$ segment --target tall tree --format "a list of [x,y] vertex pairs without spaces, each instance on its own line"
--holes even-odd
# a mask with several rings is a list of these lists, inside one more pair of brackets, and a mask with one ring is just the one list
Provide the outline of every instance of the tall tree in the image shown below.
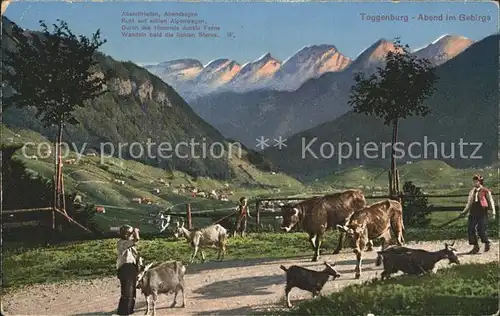
[[96,75],[98,62],[94,57],[97,51],[107,40],[101,40],[99,29],[89,38],[82,35],[78,36],[73,33],[66,22],[57,19],[58,24],[53,24],[53,29],[49,30],[45,22],[39,21],[42,32],[28,32],[15,25],[9,33],[4,33],[14,44],[14,49],[4,51],[4,66],[2,70],[3,79],[13,90],[13,94],[4,100],[4,106],[14,105],[18,107],[35,106],[37,110],[37,116],[45,127],[58,127],[55,142],[56,147],[55,207],[61,202],[57,197],[62,180],[60,154],[60,146],[62,139],[64,125],[77,123],[74,113],[75,108],[84,106],[86,102],[97,97],[105,92],[107,74]]
[[395,38],[393,42],[395,49],[387,54],[384,67],[377,67],[376,72],[368,76],[358,72],[355,76],[355,83],[351,88],[348,104],[353,107],[354,112],[369,115],[374,115],[384,119],[384,125],[392,126],[392,141],[390,179],[389,187],[391,196],[396,197],[400,192],[397,176],[395,157],[395,146],[397,142],[399,121],[412,116],[419,116],[424,117],[431,112],[428,106],[424,104],[425,100],[435,92],[435,84],[438,79],[434,67],[428,59],[418,57],[410,53],[410,46],[401,44],[400,38]]

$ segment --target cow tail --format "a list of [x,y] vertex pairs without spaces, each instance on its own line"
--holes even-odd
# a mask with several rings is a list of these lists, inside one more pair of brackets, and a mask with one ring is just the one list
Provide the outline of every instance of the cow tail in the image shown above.
[[402,205],[400,204],[401,209],[400,214],[400,218],[399,218],[402,229],[403,234],[404,233],[406,232],[403,218],[403,214]]
[[403,217],[402,209],[400,208],[399,210],[395,211],[393,211],[391,219],[391,226],[393,233],[398,237],[398,233],[395,228],[399,225],[401,227],[401,231],[402,235],[401,236],[401,243],[405,242],[403,237],[406,232],[404,224]]
[[280,265],[280,268],[286,272],[289,270],[283,265]]
[[404,244],[405,243],[404,236],[406,233],[405,227],[403,222],[403,218],[401,216],[401,220],[402,232],[403,233],[401,237],[402,240],[400,241]]

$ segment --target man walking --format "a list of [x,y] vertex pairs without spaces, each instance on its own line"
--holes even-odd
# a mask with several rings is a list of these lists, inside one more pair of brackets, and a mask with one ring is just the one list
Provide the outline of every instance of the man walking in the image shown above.
[[494,202],[490,190],[483,186],[484,180],[483,175],[475,175],[473,178],[473,187],[469,194],[467,205],[461,213],[461,215],[465,215],[469,212],[468,223],[468,232],[469,244],[473,246],[473,247],[469,254],[477,254],[480,250],[476,233],[476,227],[478,232],[481,242],[485,244],[484,252],[488,252],[490,249],[490,242],[486,233],[488,216],[488,209],[490,209],[492,213],[492,218],[495,219],[496,214]]

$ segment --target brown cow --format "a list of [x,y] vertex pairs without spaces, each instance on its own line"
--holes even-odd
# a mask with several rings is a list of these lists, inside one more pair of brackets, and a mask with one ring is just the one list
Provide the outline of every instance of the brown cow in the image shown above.
[[[319,257],[322,238],[326,230],[330,228],[334,228],[339,224],[343,225],[352,214],[366,205],[366,201],[362,192],[358,190],[348,190],[343,192],[330,194],[320,197],[314,197],[295,204],[290,204],[282,206],[282,213],[283,221],[281,229],[288,232],[297,224],[300,223],[304,231],[309,234],[309,240],[315,252],[312,261],[317,261]],[[339,253],[342,248],[345,234],[341,232],[338,245],[333,254]],[[372,246],[370,241],[369,248]]]
[[404,228],[402,213],[402,205],[397,201],[386,199],[388,200],[377,202],[365,207],[352,215],[347,224],[343,226],[339,224],[337,227],[348,234],[355,241],[355,248],[353,252],[355,253],[357,262],[355,270],[355,277],[359,279],[361,271],[361,254],[365,247],[367,241],[382,238],[382,251],[387,246],[391,238],[390,229],[392,229],[397,238],[397,243],[400,247],[404,242],[403,236]]

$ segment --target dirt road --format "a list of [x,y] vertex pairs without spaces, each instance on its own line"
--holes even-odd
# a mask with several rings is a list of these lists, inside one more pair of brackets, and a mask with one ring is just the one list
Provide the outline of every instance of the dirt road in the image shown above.
[[[159,297],[157,315],[243,315],[252,311],[279,307],[283,307],[284,285],[285,281],[284,272],[278,267],[282,264],[286,266],[296,264],[318,270],[322,268],[323,260],[336,262],[338,272],[342,275],[338,280],[328,282],[323,289],[325,293],[333,292],[347,285],[360,282],[380,275],[381,269],[374,265],[376,252],[364,253],[363,270],[361,280],[354,280],[354,254],[349,249],[338,255],[323,255],[320,262],[310,262],[310,257],[287,259],[270,259],[216,262],[211,262],[189,266],[186,277],[187,291],[187,308],[166,308],[173,301],[173,295]],[[4,314],[12,315],[112,315],[116,309],[119,297],[119,282],[115,277],[86,281],[76,281],[59,284],[35,285],[2,297]],[[458,249],[460,260],[464,263],[498,261],[499,245],[497,240],[492,245],[492,250],[487,254],[469,255],[463,254],[471,248],[466,241],[457,241],[454,246]],[[408,246],[434,251],[443,248],[443,242],[426,242],[415,244],[408,244]],[[145,314],[145,298],[138,292],[136,307],[136,314]],[[311,294],[295,289],[291,293],[292,303],[299,299],[309,299]],[[439,268],[449,266],[444,260],[437,264]]]

